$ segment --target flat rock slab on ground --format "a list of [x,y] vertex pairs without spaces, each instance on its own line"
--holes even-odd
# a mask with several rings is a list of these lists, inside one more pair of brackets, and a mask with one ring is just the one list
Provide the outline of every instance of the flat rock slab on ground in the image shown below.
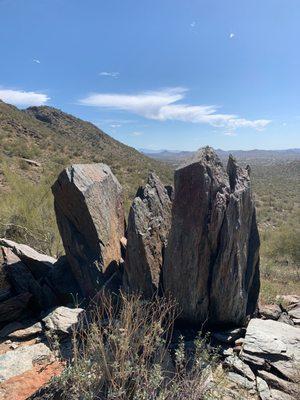
[[74,309],[62,306],[58,307],[47,315],[43,320],[46,329],[54,331],[58,333],[62,333],[67,334],[71,333],[72,328],[78,323],[80,314],[81,314],[85,311],[79,307]]
[[38,322],[30,326],[24,327],[20,329],[16,330],[12,332],[8,335],[8,338],[12,340],[21,340],[28,339],[32,337],[36,336],[42,333],[43,330],[40,322]]
[[11,249],[14,254],[28,267],[37,280],[38,279],[47,274],[53,265],[57,260],[52,257],[38,252],[29,246],[24,244],[19,244],[11,240],[3,239],[5,238],[0,238],[0,246],[6,247]]
[[21,374],[28,370],[32,369],[34,365],[42,360],[46,359],[50,361],[52,354],[50,349],[46,345],[42,343],[38,343],[30,346],[26,346],[20,347],[15,350],[6,352],[8,353],[0,355],[0,382]]
[[262,369],[269,369],[271,367],[275,370],[283,377],[292,381],[298,379],[295,375],[300,362],[300,330],[293,326],[273,320],[251,319],[248,326],[241,356],[244,361]]

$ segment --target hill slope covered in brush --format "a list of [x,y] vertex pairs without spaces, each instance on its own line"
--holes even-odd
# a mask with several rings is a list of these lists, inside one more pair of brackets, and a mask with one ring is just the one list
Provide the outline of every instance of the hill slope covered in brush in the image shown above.
[[2,207],[0,213],[0,236],[5,236],[34,245],[45,251],[56,253],[60,247],[58,242],[50,188],[58,173],[67,165],[74,163],[91,163],[100,162],[108,164],[124,188],[126,205],[128,206],[135,193],[138,186],[144,183],[149,171],[154,170],[166,184],[172,180],[172,172],[170,167],[158,161],[151,159],[132,148],[117,141],[92,124],[84,121],[51,107],[32,107],[25,110],[20,110],[13,106],[0,101],[0,190]]

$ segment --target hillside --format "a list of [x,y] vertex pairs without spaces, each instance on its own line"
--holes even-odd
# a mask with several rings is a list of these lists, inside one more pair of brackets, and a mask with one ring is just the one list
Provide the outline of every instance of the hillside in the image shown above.
[[[138,151],[115,140],[94,125],[51,107],[32,107],[22,111],[13,106],[0,102],[0,130],[1,158],[9,157],[9,163],[16,161],[16,157],[32,158],[41,163],[44,170],[46,166],[51,169],[56,168],[61,169],[60,165],[65,165],[71,162],[99,162],[108,163],[124,187],[127,196],[132,196],[137,186],[142,183],[149,170],[154,170],[166,181],[170,180],[170,170],[166,166],[140,154]],[[32,171],[32,175],[37,175]]]
[[52,196],[50,188],[59,171],[71,163],[107,163],[119,180],[124,189],[127,209],[139,185],[143,184],[149,171],[155,171],[166,184],[171,181],[172,173],[171,168],[165,164],[149,158],[134,149],[115,140],[92,124],[84,121],[51,107],[32,107],[26,110],[20,110],[13,106],[0,101],[0,189],[2,206],[0,213],[0,235],[28,242],[33,245],[38,245],[41,250],[56,253],[60,247],[57,241],[55,217],[53,213]]

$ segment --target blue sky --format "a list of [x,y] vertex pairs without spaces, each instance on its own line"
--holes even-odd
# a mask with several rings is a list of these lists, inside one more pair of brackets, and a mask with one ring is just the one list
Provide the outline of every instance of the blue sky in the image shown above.
[[136,148],[193,150],[205,145],[226,149],[280,149],[300,146],[300,0],[294,0],[71,0],[0,0],[0,98],[21,108],[42,104],[53,106],[96,124],[113,137]]

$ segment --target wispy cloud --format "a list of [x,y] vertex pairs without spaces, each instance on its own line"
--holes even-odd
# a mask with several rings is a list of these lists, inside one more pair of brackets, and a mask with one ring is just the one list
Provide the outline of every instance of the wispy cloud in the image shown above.
[[144,133],[137,131],[135,131],[130,134],[132,136],[136,136],[136,137],[144,135],[142,134]]
[[114,129],[118,128],[122,126],[121,124],[116,123],[114,124],[110,124],[110,127]]
[[99,73],[100,76],[109,77],[115,78],[119,78],[120,74],[119,72],[111,72],[103,71]]
[[187,91],[187,89],[179,87],[163,89],[158,91],[149,91],[133,94],[95,93],[89,95],[79,101],[82,105],[108,108],[130,112],[149,119],[162,121],[171,120],[175,120],[187,122],[208,124],[217,127],[225,127],[231,130],[243,127],[248,127],[260,130],[266,126],[272,121],[264,119],[249,120],[238,116],[234,114],[223,114],[218,112],[219,107],[212,105],[191,105],[177,102],[184,99]]
[[227,131],[229,132],[224,132],[225,137],[226,136],[231,136],[229,137],[236,136],[237,136],[236,132],[232,131]]
[[32,61],[35,63],[39,64],[42,62],[38,59],[33,59]]
[[232,39],[236,36],[235,35],[234,33],[230,33],[229,36],[230,39]]
[[191,29],[192,28],[195,28],[196,26],[196,21],[192,21],[190,24]]
[[5,89],[1,89],[0,87],[0,99],[4,101],[5,102],[18,106],[37,106],[45,104],[50,99],[46,94],[29,91],[29,92],[17,90]]

